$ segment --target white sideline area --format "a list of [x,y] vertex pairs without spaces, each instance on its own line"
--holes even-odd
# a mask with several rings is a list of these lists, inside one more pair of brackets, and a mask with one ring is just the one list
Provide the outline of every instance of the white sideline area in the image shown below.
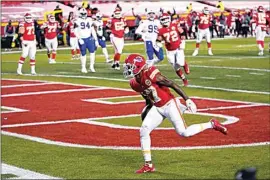
[[11,174],[16,176],[18,177],[5,178],[8,179],[60,179],[62,178],[50,176],[39,173],[32,171],[17,167],[3,163],[2,162],[1,169],[1,174]]

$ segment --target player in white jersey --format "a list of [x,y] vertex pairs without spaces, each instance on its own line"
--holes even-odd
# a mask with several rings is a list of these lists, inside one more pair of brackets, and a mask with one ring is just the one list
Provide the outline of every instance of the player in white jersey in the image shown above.
[[98,40],[98,44],[101,46],[103,54],[104,54],[107,64],[108,63],[112,62],[111,58],[110,60],[109,57],[108,52],[106,46],[106,40],[104,36],[103,35],[103,26],[102,15],[99,13],[97,13],[97,14],[93,16],[94,21],[94,25],[96,30]]
[[95,46],[98,46],[97,35],[93,25],[93,21],[91,18],[87,17],[87,12],[85,8],[81,8],[79,11],[79,15],[78,19],[75,20],[75,28],[74,32],[75,34],[78,39],[79,46],[81,53],[81,72],[83,73],[87,73],[86,64],[86,52],[87,48],[90,53],[90,70],[91,72],[95,72],[94,66],[95,60]]
[[[142,36],[143,41],[144,40],[146,51],[148,57],[147,60],[147,64],[151,66],[152,65],[161,61],[164,59],[163,49],[162,48],[162,44],[156,42],[158,34],[158,30],[160,26],[160,24],[159,20],[155,19],[155,13],[153,10],[149,10],[147,13],[147,20],[145,20],[141,21],[141,22],[135,33]],[[154,58],[154,53],[157,57],[157,59]]]
[[263,53],[264,49],[264,39],[266,35],[266,31],[267,27],[266,26],[266,14],[264,8],[261,6],[259,6],[257,11],[258,11],[257,17],[256,20],[256,26],[257,24],[255,31],[256,35],[256,39],[259,50],[258,56],[263,56],[264,52]]

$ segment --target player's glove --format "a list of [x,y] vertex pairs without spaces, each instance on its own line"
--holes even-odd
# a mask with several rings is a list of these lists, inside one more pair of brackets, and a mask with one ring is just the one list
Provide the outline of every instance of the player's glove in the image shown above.
[[83,45],[84,43],[85,42],[81,39],[78,40],[80,45]]
[[162,43],[161,42],[157,42],[156,45],[160,48],[162,48]]
[[106,39],[103,35],[102,37],[102,40],[105,41],[106,41]]
[[129,28],[125,28],[124,32],[126,35],[129,31]]
[[186,105],[189,111],[193,113],[196,113],[197,111],[197,107],[195,103],[190,99],[187,99],[186,101]]

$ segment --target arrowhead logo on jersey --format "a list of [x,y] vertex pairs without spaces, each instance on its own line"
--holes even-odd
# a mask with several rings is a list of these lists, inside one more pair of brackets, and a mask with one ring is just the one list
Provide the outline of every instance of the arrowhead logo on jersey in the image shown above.
[[147,86],[151,86],[151,82],[148,78],[147,80],[146,78],[145,83]]

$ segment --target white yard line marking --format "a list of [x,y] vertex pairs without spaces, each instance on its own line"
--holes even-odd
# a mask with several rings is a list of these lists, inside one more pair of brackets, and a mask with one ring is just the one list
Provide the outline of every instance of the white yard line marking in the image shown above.
[[210,62],[219,62],[224,60],[218,59],[213,59],[215,60],[210,60]]
[[220,69],[224,69],[239,70],[246,70],[251,71],[249,70],[257,71],[266,72],[270,72],[270,70],[268,69],[263,69],[249,68],[245,68],[231,67],[221,66],[223,67],[219,66],[214,66],[198,65],[190,65],[191,67],[204,68]]
[[0,87],[2,88],[7,88],[22,87],[37,86],[47,85],[56,84],[58,83],[50,82],[42,82],[44,83],[38,83],[28,84],[24,84],[10,85],[6,85]]
[[99,103],[104,104],[108,104],[110,105],[115,104],[115,105],[119,104],[123,104],[136,103],[145,102],[145,100],[133,100],[121,101],[117,102],[107,101],[110,99],[117,99],[126,98],[141,97],[141,95],[136,95],[132,96],[121,96],[117,97],[119,96],[113,97],[100,98],[90,99],[82,99],[82,101],[89,102]]
[[[77,144],[67,143],[56,141],[49,140],[42,138],[34,137],[32,136],[15,133],[8,132],[6,131],[2,131],[3,136],[4,135],[21,138],[24,139],[46,144],[62,146],[67,147],[86,148],[97,149],[106,149],[125,150],[141,150],[141,147],[118,146],[101,146],[85,145]],[[195,146],[175,147],[151,147],[151,149],[156,150],[185,150],[204,149],[211,149],[228,148],[243,147],[258,146],[269,145],[270,143],[270,142],[257,142],[259,143],[239,144],[226,145],[210,146]]]
[[263,73],[257,73],[251,72],[248,74],[255,75],[266,75]]
[[200,79],[206,79],[215,80],[217,78],[213,77],[200,77]]
[[99,88],[92,88],[76,89],[70,89],[58,90],[46,91],[32,92],[22,93],[18,93],[10,94],[2,95],[2,99],[4,97],[10,97],[25,96],[35,95],[46,94],[62,93],[69,92],[75,92],[84,91],[88,91],[103,90],[107,88],[101,87]]
[[1,114],[10,113],[23,112],[27,112],[28,110],[17,108],[5,106],[1,106],[1,108],[9,110],[7,111],[1,111]]
[[238,75],[226,75],[224,76],[231,77],[240,78],[242,76]]
[[217,107],[212,108],[198,109],[199,112],[204,111],[219,110],[234,109],[244,108],[255,107],[260,107],[263,105],[251,104],[249,105],[241,105],[231,106]]
[[54,177],[39,173],[32,171],[17,167],[3,163],[2,162],[1,174],[13,174],[17,176],[18,177],[12,178],[7,178],[10,179],[60,179],[62,178],[56,177]]

